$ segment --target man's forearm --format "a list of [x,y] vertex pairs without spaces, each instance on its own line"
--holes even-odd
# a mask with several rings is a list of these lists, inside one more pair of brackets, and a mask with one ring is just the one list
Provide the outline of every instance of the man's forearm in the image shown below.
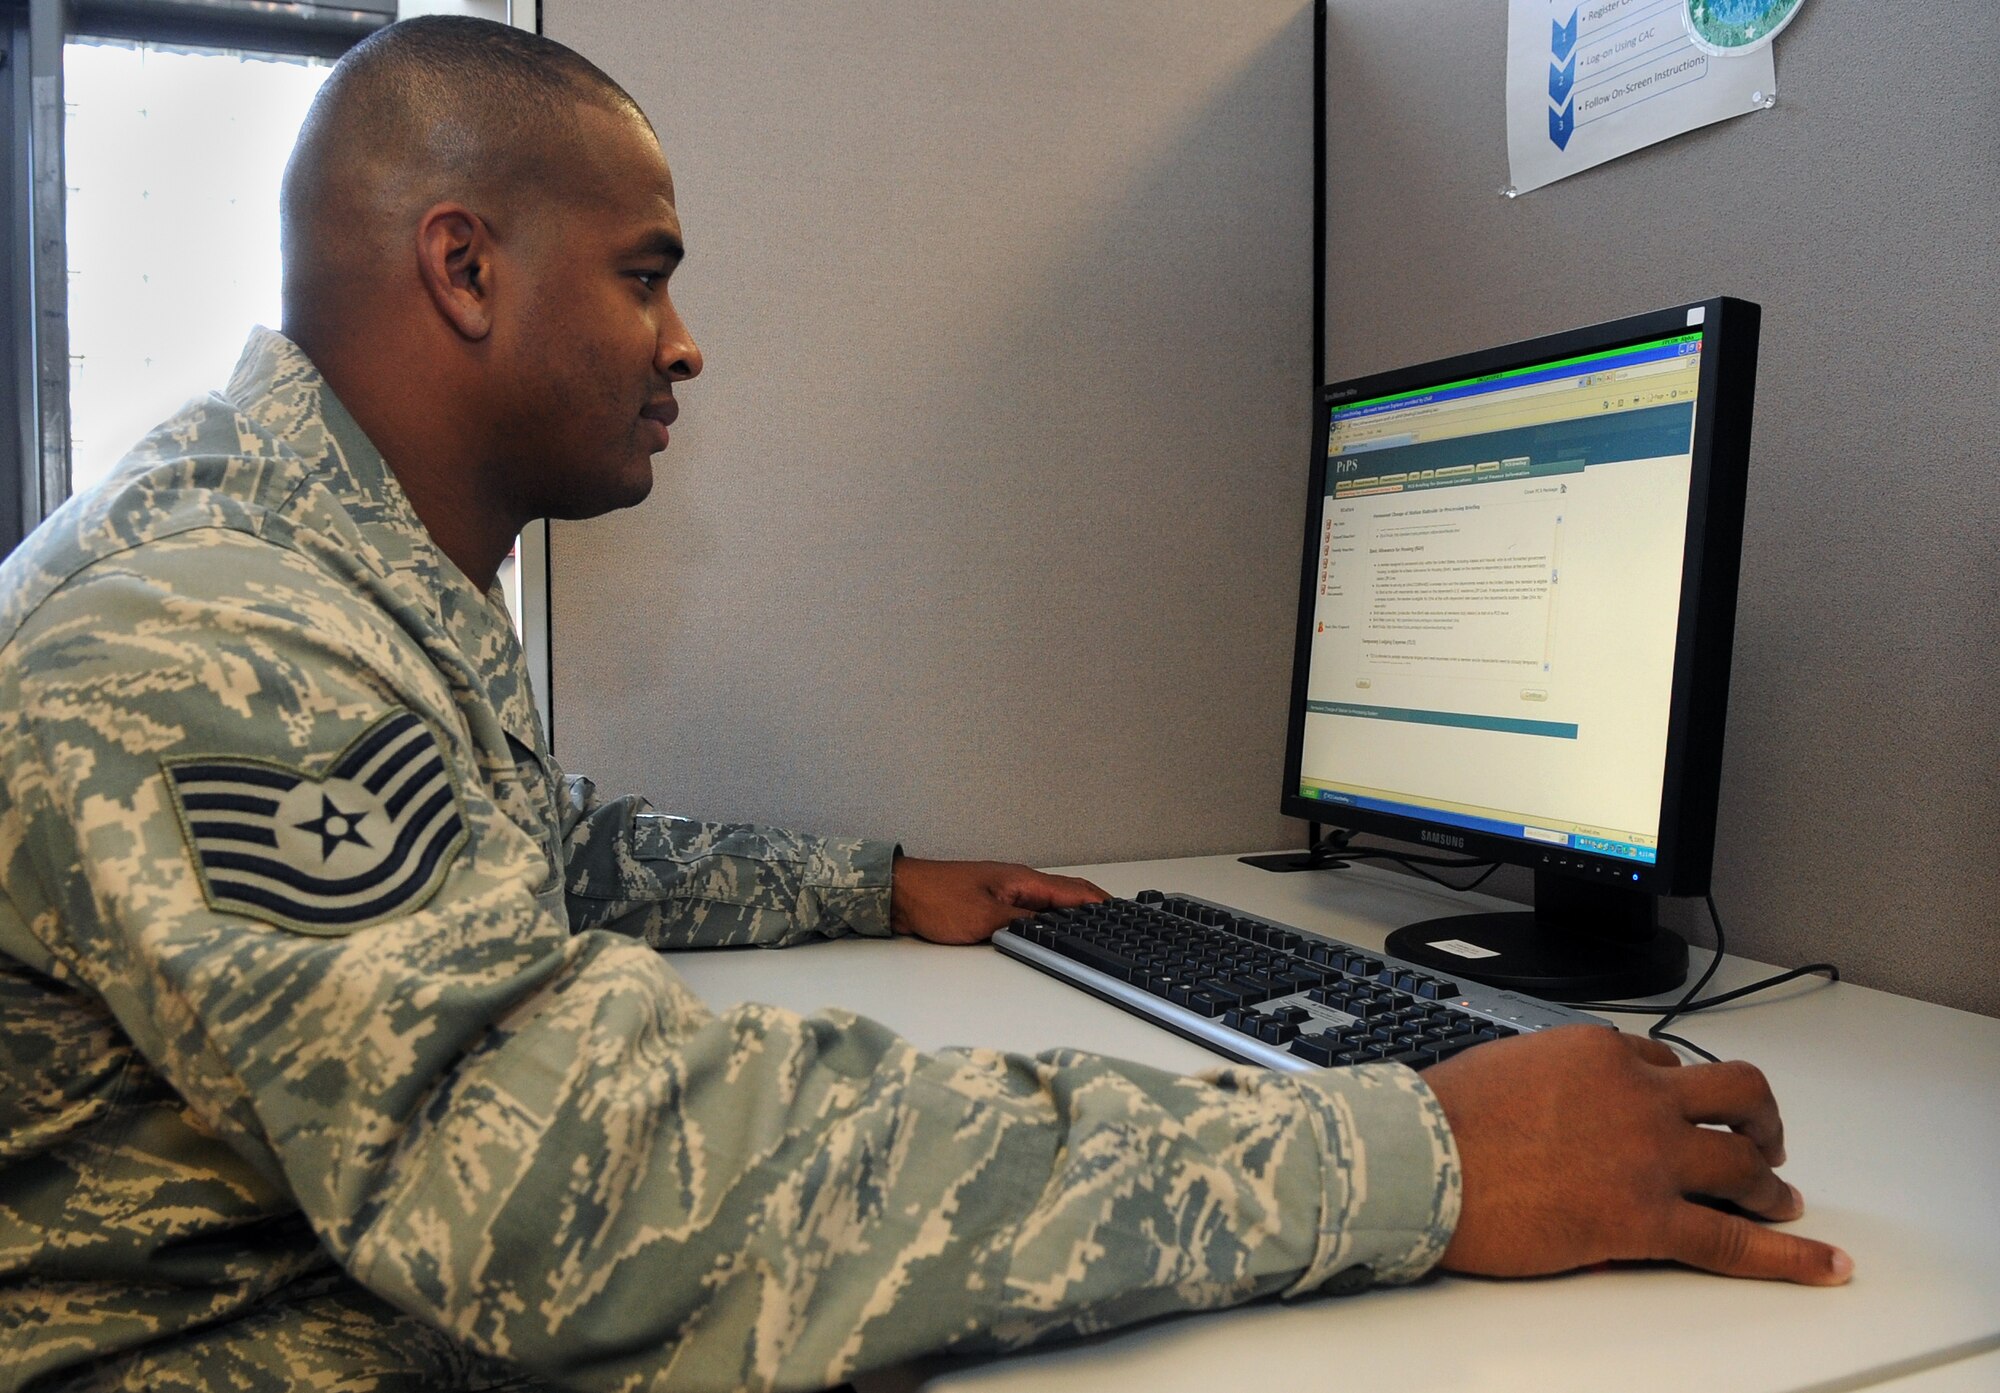
[[[617,1387],[636,1377],[692,1388],[814,1388],[930,1352],[1000,1348],[1321,1285],[1328,1279],[1407,1281],[1428,1269],[1449,1241],[1458,1198],[1455,1152],[1441,1113],[1416,1075],[1389,1065],[1304,1080],[1242,1068],[1195,1080],[1068,1050],[1033,1059],[987,1051],[919,1052],[880,1026],[836,1011],[805,1017],[754,1005],[711,1016],[650,956],[601,938],[575,945],[573,969],[495,1031],[463,1065],[363,1207],[318,1216],[332,1246],[364,1284],[481,1346],[584,1387]],[[657,1028],[607,1034],[603,1021],[656,1012]]]
[[847,935],[888,936],[893,843],[808,835],[748,824],[711,823],[654,813],[637,797],[601,801],[587,778],[568,780],[564,843],[568,914],[574,929],[606,928],[637,937],[659,950],[744,945],[776,946]]

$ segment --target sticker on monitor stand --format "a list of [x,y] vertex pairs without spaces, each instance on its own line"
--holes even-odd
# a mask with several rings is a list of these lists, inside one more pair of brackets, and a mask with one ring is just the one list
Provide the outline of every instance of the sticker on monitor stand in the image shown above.
[[1502,955],[1497,951],[1484,948],[1472,943],[1460,940],[1442,940],[1429,943],[1427,947],[1447,952],[1469,959],[1477,959],[1494,957]]

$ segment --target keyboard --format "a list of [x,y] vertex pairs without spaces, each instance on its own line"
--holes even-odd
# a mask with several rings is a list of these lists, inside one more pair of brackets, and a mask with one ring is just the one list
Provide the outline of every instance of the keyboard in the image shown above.
[[1600,1018],[1512,992],[1460,983],[1396,958],[1191,896],[1146,889],[1135,897],[1044,912],[1014,922],[992,939],[998,950],[1238,1061],[1291,1071],[1391,1060],[1421,1069],[1477,1044],[1569,1023],[1609,1024]]

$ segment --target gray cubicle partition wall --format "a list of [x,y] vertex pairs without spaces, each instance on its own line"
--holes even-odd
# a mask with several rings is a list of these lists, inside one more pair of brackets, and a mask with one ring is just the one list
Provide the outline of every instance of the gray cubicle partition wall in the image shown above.
[[[710,358],[643,510],[553,532],[555,740],[566,762],[686,812],[900,836],[914,851],[1086,862],[1283,844],[1298,831],[1274,816],[1307,425],[1312,10],[1294,1],[1040,0],[966,4],[552,0],[545,28],[606,65],[651,111],[675,164],[693,252],[676,288]],[[1996,10],[1968,0],[1923,11],[1813,0],[1779,45],[1779,106],[1506,202],[1502,0],[1338,0],[1330,7],[1329,373],[1362,372],[1716,292],[1764,302],[1764,355],[1716,889],[1742,952],[1783,962],[1833,955],[1857,980],[2000,1013],[1996,761],[1996,351]]]
[[549,0],[544,31],[589,55],[632,91],[655,121],[673,166],[690,251],[673,289],[706,355],[647,504],[625,515],[552,529],[553,744],[566,765],[679,812],[901,838],[914,853],[1076,862],[1278,845],[1298,832],[1276,814],[1311,399],[1312,11],[1307,0],[1030,0],[934,5],[892,0]]
[[1921,7],[1810,0],[1777,43],[1777,105],[1507,201],[1503,100],[1506,5],[1499,0],[1336,0],[1329,12],[1328,374],[1346,376],[1721,292],[1765,306],[1715,888],[1734,951],[1780,963],[1831,957],[1860,982],[2000,1015],[2000,416],[2000,6],[1972,0]]

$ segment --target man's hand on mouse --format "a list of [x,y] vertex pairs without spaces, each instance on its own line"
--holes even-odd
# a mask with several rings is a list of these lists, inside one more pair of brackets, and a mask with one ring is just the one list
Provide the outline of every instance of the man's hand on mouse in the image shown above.
[[980,943],[1014,920],[1044,909],[1069,907],[1108,899],[1106,892],[1087,881],[1072,877],[1051,875],[1020,865],[996,862],[928,860],[898,855],[893,864],[890,923],[894,932],[946,944]]
[[1843,1251],[1691,1198],[1717,1199],[1764,1220],[1786,1222],[1803,1214],[1803,1199],[1773,1168],[1785,1160],[1782,1122],[1762,1072],[1743,1062],[1683,1066],[1666,1044],[1580,1024],[1483,1045],[1430,1068],[1424,1076],[1446,1113],[1459,1151],[1464,1180],[1461,1218],[1440,1266],[1461,1273],[1513,1277],[1556,1273],[1612,1259],[1668,1260],[1726,1275],[1835,1286],[1848,1281],[1854,1263]]

